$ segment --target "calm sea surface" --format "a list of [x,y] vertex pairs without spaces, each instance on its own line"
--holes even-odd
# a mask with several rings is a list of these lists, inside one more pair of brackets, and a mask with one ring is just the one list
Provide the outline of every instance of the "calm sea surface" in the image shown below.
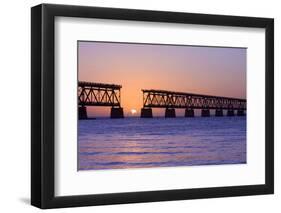
[[107,169],[134,168],[156,167],[177,166],[206,165],[231,164],[237,164],[246,163],[246,117],[228,117],[217,117],[171,118],[167,119],[163,118],[155,118],[151,119],[139,118],[111,119],[102,118],[94,120],[79,120],[78,152],[78,170]]

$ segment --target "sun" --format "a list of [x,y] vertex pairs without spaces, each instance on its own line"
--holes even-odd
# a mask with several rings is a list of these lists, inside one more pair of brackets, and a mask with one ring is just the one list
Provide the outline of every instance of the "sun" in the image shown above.
[[137,110],[135,109],[131,109],[131,114],[133,115],[137,113]]

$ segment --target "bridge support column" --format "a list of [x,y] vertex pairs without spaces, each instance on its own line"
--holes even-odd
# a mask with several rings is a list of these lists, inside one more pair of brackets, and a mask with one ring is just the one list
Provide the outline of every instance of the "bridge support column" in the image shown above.
[[221,109],[216,109],[215,113],[216,114],[214,115],[219,117],[223,116],[223,110]]
[[87,110],[85,106],[79,106],[78,109],[78,118],[79,120],[83,119],[87,119],[88,118],[87,115]]
[[234,116],[235,114],[234,115],[234,110],[230,109],[227,111],[227,116]]
[[111,110],[111,118],[124,118],[123,108],[121,107],[116,108],[112,107]]
[[166,108],[165,113],[165,118],[172,118],[176,117],[175,109],[173,108]]
[[185,108],[185,117],[194,117],[194,110],[192,109],[187,108],[186,110]]
[[244,110],[238,110],[237,112],[237,116],[245,116],[245,114]]
[[204,117],[209,117],[210,115],[210,110],[208,109],[202,109],[201,112],[201,116]]
[[150,108],[142,108],[141,111],[141,118],[153,118],[152,109]]

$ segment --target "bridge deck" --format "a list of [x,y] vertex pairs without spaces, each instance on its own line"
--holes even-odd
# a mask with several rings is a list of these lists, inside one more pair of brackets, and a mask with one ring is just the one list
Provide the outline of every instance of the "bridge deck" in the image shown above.
[[100,83],[88,82],[81,81],[79,82],[78,83],[78,87],[88,87],[97,88],[101,88],[108,89],[106,88],[113,89],[121,89],[122,87],[121,85],[111,84]]

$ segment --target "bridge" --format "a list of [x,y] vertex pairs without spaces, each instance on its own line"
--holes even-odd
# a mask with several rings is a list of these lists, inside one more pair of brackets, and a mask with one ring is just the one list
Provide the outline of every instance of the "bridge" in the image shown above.
[[[239,116],[244,116],[246,109],[246,100],[237,98],[225,97],[207,95],[190,93],[178,92],[162,90],[149,90],[143,89],[143,107],[141,110],[141,117],[146,118],[152,118],[152,108],[165,108],[165,117],[176,117],[175,108],[181,108],[185,109],[185,117],[194,117],[194,109],[201,109],[201,116],[206,117],[210,116],[210,110],[215,110],[215,116],[224,116],[223,110],[227,110],[227,116],[234,116],[235,114]],[[237,111],[237,113],[234,112]]]
[[[141,118],[153,118],[152,108],[165,108],[165,117],[176,117],[176,108],[181,108],[185,109],[185,117],[194,117],[194,109],[201,109],[201,116],[206,117],[210,117],[210,110],[215,110],[215,116],[223,116],[226,109],[227,113],[227,116],[244,116],[246,109],[246,100],[237,98],[215,96],[199,94],[180,92],[161,90],[149,90],[143,89],[143,107],[141,110]],[[121,106],[121,85],[87,82],[78,82],[78,115],[79,119],[88,119],[87,110],[87,106],[104,106],[111,107],[110,118],[124,118],[123,108]]]
[[121,85],[109,84],[100,83],[86,82],[78,82],[78,115],[79,119],[86,119],[88,118],[87,111],[87,106],[106,106],[111,107],[111,113],[110,117],[113,118],[124,118],[123,109],[121,106],[121,90],[122,86]]

